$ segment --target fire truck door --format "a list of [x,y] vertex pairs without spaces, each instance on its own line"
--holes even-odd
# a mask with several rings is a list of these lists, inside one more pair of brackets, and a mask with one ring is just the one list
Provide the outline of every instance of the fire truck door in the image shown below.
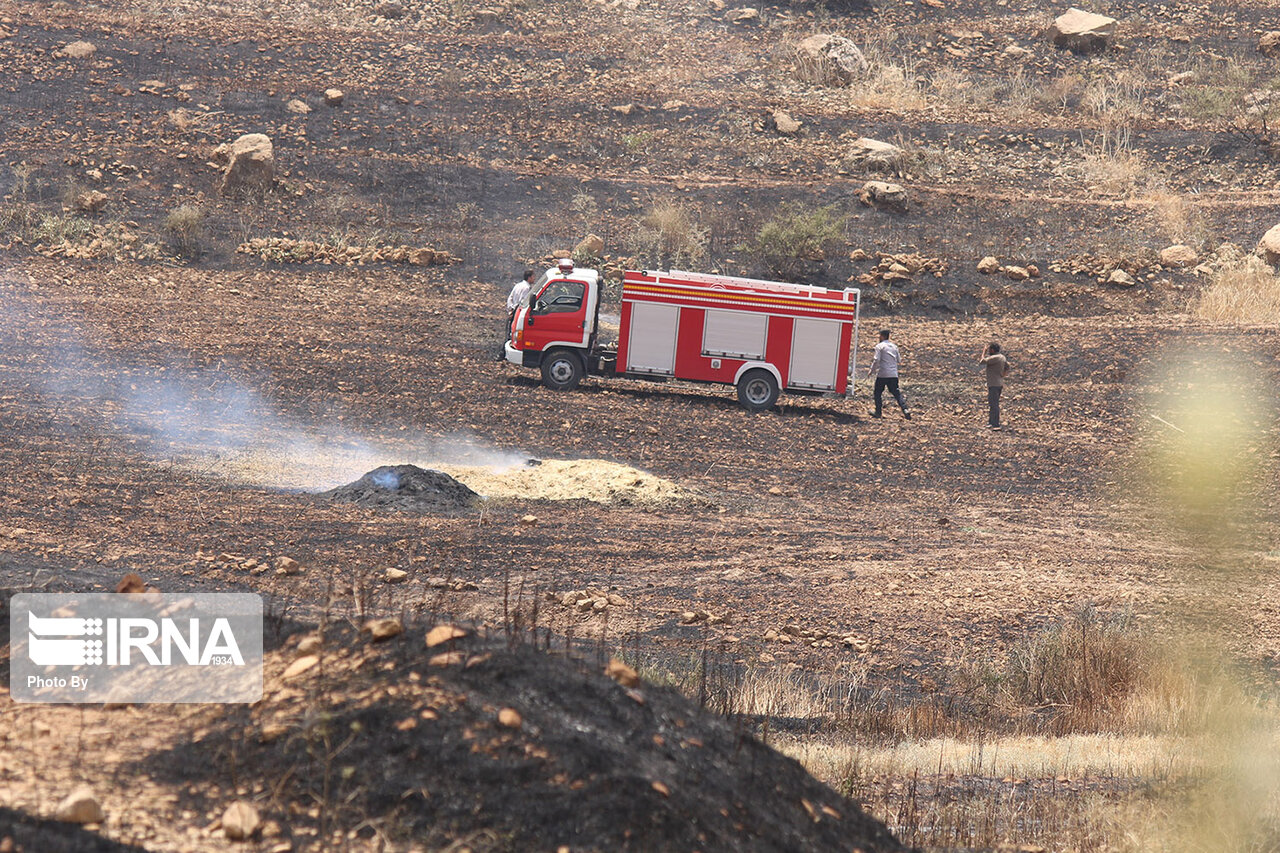
[[571,280],[553,280],[538,295],[525,326],[524,337],[527,348],[543,351],[552,344],[566,344],[584,346],[588,343],[590,331],[587,327],[586,308],[586,286],[583,282]]

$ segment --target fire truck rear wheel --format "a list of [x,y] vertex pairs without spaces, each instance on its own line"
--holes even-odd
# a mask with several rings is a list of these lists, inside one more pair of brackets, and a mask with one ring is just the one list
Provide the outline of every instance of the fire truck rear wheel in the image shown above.
[[778,382],[769,371],[762,369],[754,369],[746,372],[740,379],[737,385],[738,397],[741,404],[753,413],[769,409],[776,403],[780,393]]
[[544,384],[549,388],[556,390],[572,390],[578,386],[583,376],[584,371],[582,363],[576,354],[563,350],[555,350],[545,356],[541,365],[542,376]]

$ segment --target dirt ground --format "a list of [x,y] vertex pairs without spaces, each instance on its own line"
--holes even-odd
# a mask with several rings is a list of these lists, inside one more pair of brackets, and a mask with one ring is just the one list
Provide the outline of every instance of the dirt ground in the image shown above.
[[[1276,329],[1210,327],[1185,313],[1203,278],[1152,260],[1162,246],[1184,238],[1206,254],[1225,239],[1250,247],[1280,214],[1273,161],[1249,134],[1187,116],[1166,74],[1248,54],[1267,21],[1261,5],[1125,4],[1119,48],[1088,58],[1050,49],[1038,36],[1052,16],[1031,3],[762,5],[760,25],[732,25],[716,5],[507,3],[484,11],[411,3],[403,19],[375,18],[368,3],[202,4],[112,1],[92,5],[0,2],[0,195],[56,218],[91,187],[110,197],[91,234],[64,243],[0,228],[0,586],[13,590],[110,590],[129,571],[164,591],[259,591],[283,628],[267,664],[273,691],[302,631],[331,620],[335,648],[398,673],[422,663],[402,647],[435,620],[459,620],[495,638],[514,623],[598,675],[607,648],[650,660],[796,668],[911,700],[954,694],[953,669],[1086,606],[1131,611],[1154,631],[1180,632],[1187,611],[1211,613],[1232,651],[1264,685],[1280,650],[1280,602],[1273,586],[1191,585],[1197,550],[1160,508],[1160,478],[1146,463],[1177,431],[1160,393],[1183,391],[1189,366],[1223,356],[1272,389],[1280,380]],[[495,360],[506,288],[524,266],[595,231],[619,262],[644,255],[630,237],[636,218],[663,199],[687,205],[704,217],[708,268],[761,275],[743,244],[781,200],[838,205],[849,217],[844,244],[802,278],[841,288],[870,269],[877,250],[939,258],[943,275],[864,285],[863,356],[880,325],[892,327],[914,420],[872,419],[866,382],[849,398],[789,397],[765,415],[745,414],[728,388],[591,378],[571,394],[541,388],[534,373]],[[370,849],[402,839],[377,821],[402,813],[374,797],[331,811],[305,784],[259,771],[331,749],[326,733],[276,746],[253,737],[276,706],[226,712],[24,706],[0,700],[0,826],[34,826],[76,782],[111,790],[102,835],[54,825],[26,849],[225,849],[217,820],[231,798],[255,799],[278,829],[248,849]],[[815,30],[841,31],[935,81],[940,68],[969,76],[964,92],[1009,79],[1008,43],[1033,50],[1021,75],[1043,87],[1074,73],[1060,109],[937,97],[924,106],[855,103],[847,90],[807,85],[794,77],[794,43]],[[383,465],[441,468],[486,498],[475,507],[428,513],[353,506],[318,496]],[[235,251],[245,239],[320,235],[363,243],[438,247],[461,258],[452,266],[277,264]],[[841,166],[843,146],[859,135],[890,137],[921,151],[905,214],[867,208],[853,200],[865,177]],[[1142,101],[1123,144],[1143,169],[1119,189],[1085,173],[1117,116],[1081,105],[1086,84],[1146,70]],[[822,821],[852,805],[826,789],[794,796],[787,818],[822,828],[803,842],[734,834],[734,819],[707,811],[707,837],[667,836],[668,849],[846,849]],[[254,201],[219,198],[211,147],[255,130],[276,141],[278,184]],[[1276,494],[1266,488],[1237,513],[1226,561],[1265,569],[1276,562]],[[359,721],[386,684],[334,669],[326,703],[296,710]],[[1002,432],[987,431],[978,352],[998,338],[1012,363]],[[199,257],[182,259],[163,223],[183,203],[205,210]],[[685,768],[711,777],[759,759],[713,719],[716,760]],[[661,835],[619,840],[614,825],[584,829],[572,849],[662,849]],[[518,849],[529,837],[498,833],[425,838],[426,849]],[[406,636],[377,652],[350,629],[372,616],[403,618]],[[1263,405],[1248,457],[1264,468],[1280,455],[1274,410]],[[1022,283],[975,272],[986,254],[1045,271]],[[798,138],[767,132],[760,117],[781,107],[806,124]],[[71,62],[54,52],[78,38],[98,45],[91,59]],[[474,690],[492,710],[504,702],[501,689],[450,682],[439,690]],[[562,601],[585,589],[619,601],[585,611]],[[673,694],[653,693],[653,714],[691,715]],[[379,713],[378,726],[425,707],[418,696]],[[1099,282],[1117,265],[1136,274],[1131,289]],[[530,681],[521,649],[498,660]],[[326,85],[348,91],[341,109],[323,106]],[[865,849],[894,848],[871,826]],[[301,574],[276,573],[280,556],[299,562]],[[313,108],[306,116],[285,110],[295,96]],[[644,820],[664,806],[646,793]]]

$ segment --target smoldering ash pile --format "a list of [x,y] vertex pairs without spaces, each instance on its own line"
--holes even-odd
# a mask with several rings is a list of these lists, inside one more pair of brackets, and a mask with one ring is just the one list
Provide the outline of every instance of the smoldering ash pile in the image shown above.
[[352,503],[364,507],[423,512],[457,510],[469,508],[481,499],[478,494],[451,476],[440,471],[406,464],[377,467],[354,482],[324,492],[319,496],[335,501]]

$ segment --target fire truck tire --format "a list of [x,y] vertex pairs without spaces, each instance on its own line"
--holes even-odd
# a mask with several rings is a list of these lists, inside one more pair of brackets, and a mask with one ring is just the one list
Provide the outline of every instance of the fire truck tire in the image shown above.
[[556,390],[572,390],[578,386],[583,376],[584,372],[582,361],[576,354],[564,349],[559,349],[552,351],[544,356],[541,365],[542,378],[546,387]]
[[750,411],[757,412],[769,409],[777,402],[780,392],[778,382],[769,371],[762,369],[752,369],[743,374],[737,385],[738,397],[741,404]]

